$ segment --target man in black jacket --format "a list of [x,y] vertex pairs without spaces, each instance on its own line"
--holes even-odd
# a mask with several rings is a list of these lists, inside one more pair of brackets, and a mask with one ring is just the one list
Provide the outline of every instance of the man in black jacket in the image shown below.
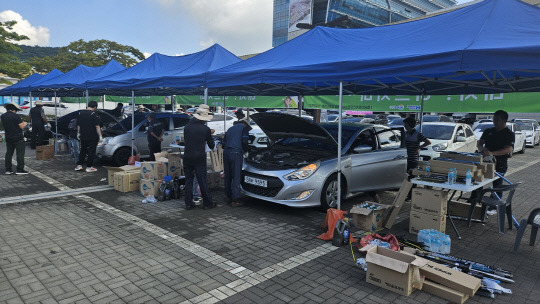
[[209,107],[203,103],[199,107],[193,117],[184,128],[184,133],[185,149],[183,159],[183,163],[185,175],[185,204],[187,211],[193,207],[193,180],[195,175],[199,184],[200,189],[203,200],[203,209],[209,209],[215,207],[210,193],[208,188],[207,175],[206,144],[210,149],[214,149],[215,144],[212,138],[210,128],[204,124],[213,118],[209,111]]
[[79,114],[77,121],[78,136],[81,142],[79,157],[75,171],[83,171],[83,166],[86,162],[86,172],[94,172],[98,170],[92,166],[94,159],[97,145],[102,139],[99,116],[94,112],[97,108],[97,101],[90,101],[86,110],[82,110]]
[[[21,108],[14,102],[4,105],[7,111],[7,112],[1,115],[0,119],[5,130],[6,143],[5,166],[5,175],[14,174],[29,174],[24,168],[25,144],[22,130],[27,126],[27,123],[22,121],[21,117],[17,113]],[[12,164],[12,156],[16,150],[17,168],[16,172],[13,171]]]
[[30,111],[30,117],[32,125],[31,144],[31,149],[35,149],[37,145],[38,146],[43,145],[43,139],[45,132],[45,125],[48,121],[44,113],[43,104],[41,100],[37,100],[34,106]]

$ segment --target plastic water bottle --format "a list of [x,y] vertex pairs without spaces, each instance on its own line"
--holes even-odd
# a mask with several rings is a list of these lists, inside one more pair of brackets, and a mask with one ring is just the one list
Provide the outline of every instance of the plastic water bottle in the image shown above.
[[431,169],[430,171],[430,166],[429,162],[427,162],[425,168],[425,177],[430,177],[431,173],[430,174]]
[[454,168],[452,170],[452,184],[456,184],[457,182],[457,170],[458,169]]
[[417,241],[425,244],[426,242],[426,231],[427,230],[424,229],[420,230],[417,237]]
[[449,169],[448,178],[448,184],[452,185],[453,183],[453,169]]
[[468,170],[466,174],[466,185],[469,186],[472,184],[472,174],[470,170]]
[[443,249],[441,253],[446,254],[450,254],[451,240],[449,235],[445,235],[443,242]]

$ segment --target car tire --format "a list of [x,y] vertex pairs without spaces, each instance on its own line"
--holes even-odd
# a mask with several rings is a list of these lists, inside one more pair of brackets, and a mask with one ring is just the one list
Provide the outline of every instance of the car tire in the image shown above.
[[113,160],[116,165],[119,166],[127,165],[128,163],[129,158],[131,155],[131,148],[126,147],[122,147],[122,148],[117,149],[113,156]]
[[522,149],[519,153],[522,154],[526,153],[525,152],[526,147],[526,143],[524,142]]
[[[337,175],[333,173],[326,181],[322,189],[320,199],[321,205],[320,207],[323,212],[330,208],[337,208],[337,197],[338,193],[337,184]],[[344,180],[342,177],[342,199],[344,196]]]
[[538,138],[536,143],[532,145],[536,145],[536,146],[540,145],[540,138]]

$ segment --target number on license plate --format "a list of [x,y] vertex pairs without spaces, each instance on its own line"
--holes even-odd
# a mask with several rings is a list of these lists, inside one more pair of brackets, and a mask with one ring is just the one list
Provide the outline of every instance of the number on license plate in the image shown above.
[[267,181],[263,179],[255,178],[247,176],[246,175],[244,179],[245,183],[246,183],[262,187],[267,187]]

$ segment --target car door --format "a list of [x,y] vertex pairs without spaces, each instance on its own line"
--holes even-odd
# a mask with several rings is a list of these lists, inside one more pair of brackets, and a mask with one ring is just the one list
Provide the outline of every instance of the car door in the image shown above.
[[162,122],[164,129],[162,145],[161,144],[162,148],[166,146],[168,146],[175,141],[174,132],[170,131],[173,130],[171,118],[172,115],[169,116],[157,118]]
[[[377,148],[377,141],[373,129],[370,128],[359,133],[350,148],[348,152],[350,156],[350,166],[349,191],[354,193],[369,190],[375,187],[374,179],[367,173],[376,171],[377,161],[377,154],[373,155]],[[371,147],[371,151],[367,152],[359,153],[354,152],[354,149],[362,146]]]
[[138,153],[143,157],[148,157],[150,153],[147,136],[147,119],[145,119],[135,127],[136,132],[135,132],[134,138],[135,136],[135,144],[137,148]]
[[515,135],[515,139],[514,150],[517,151],[522,151],[524,146],[525,139],[525,135],[522,131],[520,126],[517,124],[512,124],[512,131],[513,131]]
[[464,126],[465,134],[466,136],[467,152],[475,152],[477,149],[477,141],[476,136],[475,136],[473,131],[470,126],[466,125],[468,126]]
[[452,139],[452,147],[453,145],[452,151],[463,152],[468,152],[467,147],[467,142],[458,142],[457,139],[458,137],[462,137],[466,139],[465,132],[463,126],[459,125],[455,127],[455,130]]

